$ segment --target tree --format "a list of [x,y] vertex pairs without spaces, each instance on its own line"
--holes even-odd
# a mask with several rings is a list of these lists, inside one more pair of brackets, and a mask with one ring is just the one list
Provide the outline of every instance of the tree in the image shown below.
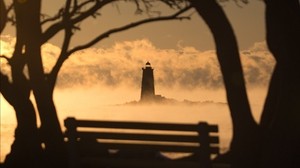
[[192,4],[196,9],[199,14],[207,24],[213,35],[216,46],[217,55],[221,70],[227,95],[227,99],[233,124],[233,137],[231,143],[230,151],[232,156],[232,164],[236,167],[245,167],[244,163],[247,162],[249,167],[255,167],[254,165],[256,157],[250,151],[256,147],[255,143],[257,142],[258,132],[258,127],[252,115],[246,91],[245,82],[237,43],[235,35],[230,23],[223,10],[215,0],[191,0]]
[[[163,3],[176,11],[168,16],[159,16],[146,18],[123,26],[111,29],[97,36],[84,44],[76,46],[70,50],[70,43],[75,34],[75,30],[79,29],[78,24],[90,17],[97,17],[97,12],[105,6],[113,3],[117,3],[117,0],[66,0],[64,6],[55,16],[41,20],[41,0],[13,0],[13,9],[15,17],[17,39],[12,57],[0,56],[7,60],[11,68],[11,73],[12,81],[9,81],[7,75],[1,72],[1,93],[4,97],[15,109],[17,118],[18,125],[16,131],[15,140],[10,155],[5,159],[5,167],[41,167],[41,163],[44,163],[43,167],[66,167],[66,149],[64,145],[63,137],[52,96],[57,78],[60,70],[63,64],[73,53],[90,47],[113,34],[144,24],[157,21],[189,19],[189,17],[180,15],[191,8],[186,2],[165,0],[157,1],[146,0],[142,1],[132,0],[127,1],[136,4],[136,12],[140,14],[143,10],[148,11],[154,8],[153,3]],[[41,46],[54,36],[60,32],[64,32],[63,43],[61,47],[61,52],[55,65],[49,73],[45,73],[42,60]],[[6,8],[4,0],[1,0],[1,31],[3,30],[8,18],[8,12],[10,8]],[[29,96],[32,90],[36,103],[38,112],[41,122],[41,128],[37,128],[35,110]],[[29,78],[26,78],[24,71],[25,65],[28,69]],[[43,31],[41,30],[45,23],[52,24]],[[45,143],[45,149],[42,149],[41,143]]]
[[[215,1],[207,0],[191,0],[192,4],[208,25],[214,37],[216,45],[218,59],[220,64],[226,90],[228,102],[233,124],[233,137],[230,149],[230,161],[233,167],[299,167],[299,156],[300,126],[299,127],[300,113],[299,98],[300,90],[299,86],[300,78],[299,70],[300,54],[299,46],[300,40],[300,9],[298,0],[285,1],[281,0],[265,0],[266,8],[266,19],[267,43],[269,48],[277,62],[273,73],[260,123],[258,125],[252,117],[246,92],[240,60],[235,36],[230,24],[221,8]],[[242,2],[249,2],[245,0]]]
[[299,105],[300,99],[299,95],[300,93],[299,83],[300,85],[300,73],[299,69],[300,55],[299,45],[300,41],[300,6],[298,0],[282,1],[284,0],[265,0],[266,8],[266,17],[267,43],[270,50],[277,62],[273,73],[260,124],[263,134],[263,145],[261,163],[260,167],[299,167],[300,163],[299,159],[300,155],[298,150],[300,146],[298,142],[300,141],[300,127],[299,123],[300,117],[300,109]]
[[[15,133],[15,140],[11,148],[11,155],[7,156],[6,162],[8,167],[15,167],[14,163],[16,160],[28,167],[36,167],[36,166],[41,154],[41,147],[39,142],[38,133],[38,129],[36,124],[36,120],[35,111],[32,103],[29,98],[30,91],[30,87],[28,81],[23,73],[23,69],[25,65],[25,61],[23,57],[21,44],[20,31],[17,36],[18,39],[13,56],[10,58],[3,56],[2,57],[7,59],[12,66],[11,71],[11,75],[13,80],[12,84],[8,79],[8,77],[1,72],[1,84],[0,90],[5,99],[14,107],[16,113],[17,123],[18,124]],[[8,19],[8,13],[12,8],[12,4],[7,10],[3,0],[1,0],[1,33]]]

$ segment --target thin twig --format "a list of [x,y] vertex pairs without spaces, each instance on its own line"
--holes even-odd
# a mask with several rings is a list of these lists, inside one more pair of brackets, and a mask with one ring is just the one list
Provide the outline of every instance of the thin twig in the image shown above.
[[170,16],[160,17],[155,18],[151,18],[139,21],[120,27],[112,29],[102,34],[101,34],[89,42],[85,44],[74,48],[68,52],[68,55],[70,55],[77,51],[88,48],[92,46],[101,40],[108,37],[112,34],[126,30],[143,24],[157,21],[176,20],[190,19],[190,17],[185,17],[187,16],[181,17],[177,17],[181,14],[192,8],[193,7],[189,6],[185,8],[174,14]]
[[11,60],[12,59],[4,55],[0,55],[0,58],[2,58],[6,60],[10,63]]

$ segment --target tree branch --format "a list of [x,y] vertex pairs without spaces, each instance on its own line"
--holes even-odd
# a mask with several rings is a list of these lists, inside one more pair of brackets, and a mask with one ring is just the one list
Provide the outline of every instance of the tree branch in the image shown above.
[[63,15],[63,22],[69,26],[65,26],[65,31],[64,40],[61,52],[57,61],[55,65],[51,71],[48,77],[48,78],[52,91],[54,90],[55,84],[57,80],[57,76],[59,71],[61,68],[67,54],[68,50],[71,40],[73,34],[72,31],[72,24],[70,24],[70,16],[71,18],[70,10],[71,0],[67,0],[66,5],[66,9]]
[[92,46],[103,39],[108,37],[112,34],[127,30],[131,28],[136,27],[143,24],[153,22],[160,21],[173,20],[177,20],[190,19],[190,17],[177,17],[181,14],[192,8],[191,6],[187,6],[187,7],[172,15],[163,17],[151,18],[135,22],[124,26],[112,29],[102,34],[101,34],[89,42],[85,44],[74,48],[68,52],[68,56],[79,50],[85,49]]
[[139,21],[120,27],[113,29],[111,29],[106,32],[102,34],[101,34],[89,42],[83,45],[75,47],[75,48],[67,52],[68,47],[69,47],[71,36],[72,36],[71,29],[66,29],[65,27],[65,35],[63,47],[59,57],[56,63],[52,69],[49,75],[49,79],[52,87],[54,88],[57,78],[57,76],[65,60],[72,54],[77,51],[88,48],[107,37],[108,37],[112,34],[127,30],[143,24],[157,21],[174,20],[190,19],[190,17],[188,16],[180,17],[178,16],[192,8],[191,6],[187,6],[187,7],[183,9],[172,15],[163,17],[152,18],[146,19]]
[[0,16],[0,32],[2,32],[7,22],[7,10],[4,0],[0,0],[0,13],[1,11]]
[[[1,59],[1,58],[6,60],[9,65],[11,66],[13,61],[12,60],[12,59],[4,55],[0,55],[0,59]],[[1,67],[0,69],[1,71]],[[0,61],[0,62],[1,62],[2,61]]]
[[14,2],[12,3],[6,8],[4,0],[1,0],[0,4],[1,10],[1,20],[0,18],[1,25],[0,32],[2,32],[7,22],[12,22],[12,24],[15,24],[15,21],[13,17],[9,17],[8,15],[11,10],[12,10],[14,6]]
[[[74,25],[82,21],[90,16],[91,16],[100,9],[111,2],[116,1],[114,0],[105,0],[101,1],[97,0],[95,3],[95,5],[86,11],[81,13],[80,15],[72,19],[71,18],[70,24]],[[64,25],[65,26],[63,22],[59,22],[49,27],[43,34],[42,41],[43,43],[47,41],[60,31],[64,29]]]
[[0,92],[10,105],[14,104],[15,94],[14,95],[14,90],[12,85],[9,81],[9,78],[7,76],[0,72]]
[[[71,17],[71,24],[75,25],[76,24],[82,21],[91,16],[94,16],[97,11],[106,5],[112,2],[117,1],[121,1],[119,0],[88,0],[81,3],[82,4],[78,4],[77,5],[78,1],[74,1],[74,5],[72,10],[70,13]],[[42,42],[46,42],[47,41],[60,31],[63,30],[65,25],[64,26],[63,22],[58,22],[49,27],[43,34]],[[177,1],[169,0],[160,0],[161,2],[166,4],[170,6],[171,8],[175,8],[179,9],[181,8],[179,4],[179,3],[188,2],[185,0],[175,0]],[[95,3],[95,4],[87,10],[83,12],[80,12],[80,11],[84,6],[88,5],[93,2]],[[143,3],[151,3],[144,0],[143,1]],[[76,15],[78,12],[79,14],[79,15],[73,18],[72,17]],[[138,3],[137,0],[132,1]]]
[[89,0],[85,1],[78,5],[78,1],[76,0],[74,0],[74,3],[72,11],[70,13],[72,16],[77,13],[80,13],[80,11],[82,8],[90,3],[94,2],[94,0]]
[[4,55],[0,55],[0,58],[2,58],[6,60],[10,63],[11,59],[8,57]]
[[52,17],[50,17],[41,21],[41,25],[46,24],[44,23],[55,21],[61,18],[63,14],[63,10],[65,9],[61,8],[63,9],[60,9],[56,15]]

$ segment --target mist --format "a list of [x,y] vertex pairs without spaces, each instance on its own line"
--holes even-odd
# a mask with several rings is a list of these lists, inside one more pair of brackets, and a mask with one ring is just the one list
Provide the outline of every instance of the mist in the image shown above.
[[[205,89],[224,89],[223,82],[215,51],[214,50],[200,51],[193,47],[181,46],[179,41],[176,49],[160,49],[147,39],[140,39],[140,40],[117,42],[110,48],[90,48],[73,54],[64,64],[58,76],[57,88],[63,89],[76,86],[85,87],[97,86],[114,88],[121,87],[139,88],[141,79],[141,69],[148,60],[154,69],[155,84],[160,88],[172,88],[182,90]],[[246,50],[240,51],[247,87],[264,87],[268,84],[275,62],[273,58],[267,49],[265,42],[256,42],[253,46]],[[42,46],[44,68],[46,72],[51,71],[60,52],[60,48],[52,44],[48,43]],[[1,54],[9,56],[12,54],[15,39],[8,36],[1,36]],[[9,69],[4,60],[1,64],[1,71],[6,71],[9,75]]]
[[[229,147],[232,134],[232,127],[230,115],[228,107],[226,103],[226,99],[224,90],[214,90],[196,89],[192,91],[182,91],[171,89],[160,89],[159,92],[168,97],[178,100],[182,100],[185,98],[190,100],[205,101],[209,100],[209,103],[199,103],[195,105],[174,104],[162,105],[155,104],[141,105],[126,105],[125,103],[134,100],[138,101],[140,97],[140,89],[120,88],[94,87],[89,88],[79,87],[56,89],[54,93],[54,98],[61,126],[64,131],[63,120],[69,117],[74,117],[78,119],[101,120],[134,121],[157,122],[180,123],[196,123],[203,121],[213,124],[219,124],[219,129],[221,153],[226,152]],[[5,156],[10,150],[10,144],[12,144],[14,137],[14,130],[16,126],[16,121],[13,109],[1,98],[1,147],[0,160],[3,161]],[[265,89],[249,89],[249,96],[252,110],[257,123],[259,120],[266,92]]]

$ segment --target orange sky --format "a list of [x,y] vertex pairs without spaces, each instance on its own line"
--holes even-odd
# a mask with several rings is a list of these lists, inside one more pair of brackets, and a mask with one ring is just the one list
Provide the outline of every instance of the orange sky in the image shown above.
[[[162,48],[175,48],[179,43],[184,46],[193,46],[200,50],[214,49],[214,44],[210,33],[207,27],[201,18],[191,10],[187,14],[194,13],[191,20],[187,21],[172,21],[153,23],[141,26],[137,28],[113,35],[101,42],[96,46],[103,47],[109,47],[118,41],[129,41],[139,39],[147,38],[156,45]],[[264,29],[264,5],[262,0],[254,0],[246,5],[240,3],[241,7],[236,4],[232,1],[221,3],[235,31],[241,49],[245,49],[250,47],[256,42],[263,41],[265,36]],[[143,17],[146,15],[134,15],[135,7],[132,3],[126,3],[122,2],[114,5],[108,5],[100,11],[101,15],[98,19],[91,18],[80,25],[82,31],[78,32],[73,42],[74,45],[83,43],[90,38],[103,31],[132,21]],[[44,14],[50,15],[54,15],[57,11],[64,3],[64,1],[58,0],[52,0],[50,1],[43,1],[43,6],[42,10]],[[8,25],[3,34],[14,34],[14,29],[9,26]],[[61,37],[59,36],[51,40],[52,43],[59,45]],[[162,15],[171,12],[167,8],[163,8]]]

